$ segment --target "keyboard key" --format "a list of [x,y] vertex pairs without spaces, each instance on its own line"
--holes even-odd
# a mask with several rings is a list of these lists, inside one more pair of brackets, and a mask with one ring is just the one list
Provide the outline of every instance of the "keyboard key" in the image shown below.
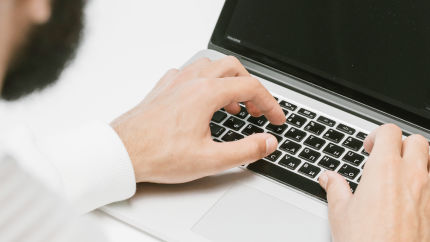
[[276,101],[278,101],[280,99],[277,97],[273,96]]
[[353,135],[355,133],[355,129],[352,128],[343,124],[339,124],[336,128],[336,129],[341,131],[350,135]]
[[320,117],[316,120],[319,122],[328,126],[333,127],[336,123],[335,121],[330,119],[323,116],[318,116]]
[[323,147],[326,142],[326,141],[322,139],[312,135],[310,135],[304,142],[304,144],[313,148],[317,150],[319,150]]
[[340,165],[340,161],[339,161],[328,156],[324,156],[320,161],[318,164],[320,166],[328,170],[332,170],[333,171]]
[[274,162],[282,155],[282,152],[278,151],[280,150],[275,150],[273,153],[266,157],[267,160]]
[[297,108],[297,106],[293,104],[289,103],[285,101],[282,101],[278,104],[280,104],[280,106],[286,109],[291,111],[295,111]]
[[323,138],[327,139],[335,143],[339,143],[345,136],[345,135],[339,132],[332,129],[330,129],[324,134]]
[[364,148],[363,148],[361,152],[361,154],[366,155],[364,156],[369,156],[369,152],[368,154]]
[[283,139],[282,137],[271,132],[268,133],[274,136],[275,136],[276,140],[277,138],[278,143],[281,143]]
[[291,128],[286,132],[285,137],[296,141],[299,142],[305,138],[307,134],[304,131],[296,129],[297,128]]
[[222,138],[222,140],[227,142],[240,140],[240,139],[244,138],[244,136],[237,133],[233,131],[228,131]]
[[339,169],[338,173],[349,179],[353,180],[359,173],[360,171],[359,169],[354,167],[347,164],[345,164]]
[[279,164],[288,168],[292,170],[294,170],[301,164],[301,160],[287,154],[279,161]]
[[295,154],[300,150],[302,146],[301,145],[289,140],[286,140],[280,147],[280,149],[285,151],[289,153],[294,155]]
[[240,106],[241,108],[240,112],[234,116],[241,118],[241,119],[245,119],[248,115],[248,113],[246,107],[242,106]]
[[310,111],[303,108],[299,109],[298,113],[302,115],[311,119],[314,119],[316,117],[316,113]]
[[218,137],[226,130],[225,128],[218,125],[214,123],[210,123],[210,127],[211,135],[214,137]]
[[314,163],[321,155],[320,153],[309,148],[304,148],[302,152],[299,155],[299,157],[308,161],[312,163]]
[[244,129],[242,130],[242,134],[249,135],[251,135],[257,133],[263,133],[264,131],[264,130],[258,127],[251,124],[247,124],[249,125],[246,125]]
[[287,123],[289,123],[295,126],[300,128],[301,127],[306,123],[307,119],[299,115],[293,114],[291,114],[287,119]]
[[306,162],[306,163],[302,165],[302,167],[297,171],[311,178],[315,178],[321,170],[321,169],[317,167]]
[[213,141],[220,143],[221,141],[217,139],[213,139]]
[[252,123],[256,125],[261,126],[265,125],[268,121],[264,116],[256,117],[251,116],[251,117],[248,118],[248,122]]
[[283,109],[282,109],[286,117],[288,115],[289,113],[287,110]]
[[333,157],[338,158],[344,153],[345,149],[332,143],[330,143],[324,148],[323,152],[330,155],[335,156]]
[[355,151],[359,151],[360,149],[363,145],[363,141],[361,141],[352,137],[348,137],[343,143],[342,146],[343,146]]
[[367,134],[362,132],[358,132],[356,136],[358,138],[362,140],[366,139],[367,135]]
[[311,195],[320,200],[327,202],[326,197],[326,193],[317,182],[304,177],[289,170],[281,167],[270,162],[262,160],[260,160],[247,166],[248,169],[255,172],[265,176],[273,179],[284,184],[295,188],[306,193]]
[[266,126],[266,130],[267,129],[277,134],[281,134],[280,135],[287,129],[288,125],[285,124],[281,125],[274,125],[270,123]]
[[324,126],[313,121],[310,122],[306,125],[304,129],[307,131],[311,132],[317,135],[319,135],[325,130],[325,126]]
[[223,121],[227,116],[227,114],[221,111],[216,111],[218,112],[215,112],[212,118],[212,122],[213,120],[214,122],[219,123]]
[[352,193],[354,193],[358,185],[358,184],[355,183],[348,180],[347,181],[350,187]]
[[365,157],[356,153],[352,152],[353,151],[348,151],[342,159],[344,161],[356,166],[358,166],[364,161]]
[[225,126],[234,130],[237,131],[246,124],[245,123],[245,122],[235,117],[230,116],[224,123],[224,127]]
[[357,180],[357,182],[360,182],[361,180],[361,176],[359,176]]

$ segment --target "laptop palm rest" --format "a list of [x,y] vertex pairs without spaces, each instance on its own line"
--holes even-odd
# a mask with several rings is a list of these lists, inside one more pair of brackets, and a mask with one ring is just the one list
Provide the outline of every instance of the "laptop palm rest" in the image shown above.
[[199,234],[212,241],[320,241],[330,241],[330,232],[327,220],[319,217],[290,204],[258,190],[244,185],[238,185],[231,188],[192,228],[193,232]]

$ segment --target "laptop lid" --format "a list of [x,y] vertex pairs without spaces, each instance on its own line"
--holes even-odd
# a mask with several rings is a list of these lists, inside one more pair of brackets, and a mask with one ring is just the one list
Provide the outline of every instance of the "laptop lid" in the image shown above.
[[227,0],[225,4],[211,40],[211,44],[218,46],[280,71],[294,75],[316,85],[370,106],[430,130],[430,24],[430,15],[426,14],[430,6],[430,2],[423,1],[419,2],[401,1],[396,0],[372,1],[367,0],[342,2],[330,0],[326,1],[273,0],[269,1],[247,0]]

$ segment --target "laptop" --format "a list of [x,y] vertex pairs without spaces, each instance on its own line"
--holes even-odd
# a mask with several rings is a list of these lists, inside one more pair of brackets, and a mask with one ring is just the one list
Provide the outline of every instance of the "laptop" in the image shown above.
[[207,49],[195,54],[185,65],[203,57],[215,60],[228,55],[236,56],[250,72],[273,94],[286,114],[287,120],[283,126],[273,126],[263,117],[251,117],[244,107],[238,115],[232,115],[220,110],[215,113],[210,124],[213,139],[218,142],[230,142],[257,132],[270,132],[280,140],[277,151],[267,157],[249,165],[229,170],[221,174],[179,185],[139,184],[137,193],[132,199],[103,207],[105,212],[162,240],[181,241],[331,241],[327,212],[326,194],[318,184],[318,177],[325,170],[333,170],[344,176],[353,192],[359,185],[362,172],[368,155],[363,148],[363,141],[368,133],[383,123],[395,123],[403,129],[405,136],[415,132],[430,138],[430,17],[425,10],[430,8],[429,2],[414,3],[398,1],[315,1],[284,0],[274,1],[242,0],[226,0]]

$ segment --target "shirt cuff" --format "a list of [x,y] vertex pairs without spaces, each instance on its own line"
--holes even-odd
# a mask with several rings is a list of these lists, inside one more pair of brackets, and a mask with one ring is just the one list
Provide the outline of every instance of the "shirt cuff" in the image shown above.
[[131,197],[136,192],[136,185],[133,167],[127,151],[117,133],[107,124],[100,122],[92,122],[82,127],[71,131],[65,134],[58,135],[50,138],[41,144],[43,151],[57,169],[62,181],[61,193],[77,208],[79,212],[84,213],[113,202],[123,200]]

